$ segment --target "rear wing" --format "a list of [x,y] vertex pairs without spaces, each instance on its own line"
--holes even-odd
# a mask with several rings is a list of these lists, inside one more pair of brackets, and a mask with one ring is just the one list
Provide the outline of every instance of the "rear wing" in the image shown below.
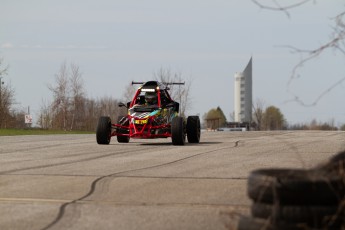
[[[185,85],[185,82],[163,82],[160,84],[167,85]],[[132,81],[132,85],[139,84],[141,85],[147,83],[145,82],[138,82]]]

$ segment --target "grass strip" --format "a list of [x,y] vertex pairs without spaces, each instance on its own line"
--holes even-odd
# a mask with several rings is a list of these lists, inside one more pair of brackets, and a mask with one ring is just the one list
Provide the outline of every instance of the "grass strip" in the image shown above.
[[0,129],[0,136],[8,136],[27,135],[47,135],[66,134],[94,134],[94,132],[84,131],[71,131],[53,130],[35,129]]

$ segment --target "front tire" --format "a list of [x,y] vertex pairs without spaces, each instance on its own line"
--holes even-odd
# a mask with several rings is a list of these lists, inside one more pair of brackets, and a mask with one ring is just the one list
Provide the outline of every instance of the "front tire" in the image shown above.
[[171,136],[173,145],[184,145],[185,143],[185,130],[184,119],[181,117],[174,117],[171,124]]
[[96,139],[98,144],[107,145],[110,143],[111,135],[111,121],[110,117],[103,116],[99,118],[99,119],[96,131]]

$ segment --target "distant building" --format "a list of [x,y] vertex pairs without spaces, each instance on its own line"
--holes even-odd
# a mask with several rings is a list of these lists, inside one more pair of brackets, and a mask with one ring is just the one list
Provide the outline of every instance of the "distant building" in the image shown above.
[[250,124],[252,120],[252,57],[243,72],[236,73],[234,77],[235,78],[234,89],[234,121],[237,122],[242,123],[246,123],[248,122]]

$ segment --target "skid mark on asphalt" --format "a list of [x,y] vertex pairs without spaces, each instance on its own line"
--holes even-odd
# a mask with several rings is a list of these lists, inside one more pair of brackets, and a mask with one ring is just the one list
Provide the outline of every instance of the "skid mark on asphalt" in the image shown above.
[[[3,154],[10,154],[21,153],[30,151],[35,150],[40,150],[45,149],[43,150],[50,148],[60,147],[65,145],[67,144],[63,144],[59,143],[60,144],[54,144],[39,146],[33,147],[35,146],[29,147],[24,147],[21,149],[11,150],[7,150],[3,151],[3,149],[0,153],[0,155]],[[68,143],[68,146],[79,145],[83,143],[85,143],[86,144],[90,142],[79,142],[75,143]]]
[[[118,172],[100,177],[94,180],[91,184],[89,192],[83,196],[70,202],[65,203],[61,205],[58,213],[55,219],[49,224],[41,230],[45,230],[49,229],[57,224],[63,219],[66,212],[66,208],[71,205],[76,204],[81,202],[95,193],[97,186],[102,182],[103,186],[108,186],[105,184],[109,184],[114,178],[114,177],[118,177],[122,174],[130,173],[150,169],[162,167],[170,165],[184,161],[193,158],[207,154],[216,152],[221,150],[230,149],[235,147],[235,143],[234,146],[228,146],[199,153],[186,157],[181,158],[176,160],[160,164],[145,167]],[[69,217],[72,218],[74,217]]]
[[58,147],[62,146],[64,144],[55,144],[53,145],[49,145],[34,147],[27,147],[23,149],[19,149],[7,151],[1,151],[0,154],[6,154],[21,153],[29,151],[36,150],[51,148]]
[[66,165],[77,163],[105,158],[111,156],[118,155],[126,153],[131,153],[137,150],[145,150],[152,149],[152,147],[144,148],[140,146],[139,148],[124,151],[113,153],[103,155],[99,156],[90,157],[80,160],[67,161],[65,162],[54,163],[43,165],[33,166],[19,169],[15,169],[3,171],[0,171],[0,175],[4,174],[8,174],[18,172],[29,170],[37,169],[41,169],[50,167]]

